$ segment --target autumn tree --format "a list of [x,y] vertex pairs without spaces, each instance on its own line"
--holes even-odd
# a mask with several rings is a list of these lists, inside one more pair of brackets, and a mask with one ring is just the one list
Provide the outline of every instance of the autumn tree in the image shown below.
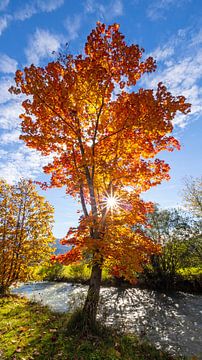
[[181,146],[171,134],[173,128],[172,121],[177,111],[187,113],[190,107],[183,96],[173,97],[163,84],[159,83],[156,91],[136,87],[136,83],[141,79],[142,75],[155,71],[156,67],[155,61],[150,57],[143,61],[143,49],[136,45],[127,45],[117,23],[108,27],[98,22],[96,27],[88,36],[83,55],[62,55],[55,61],[50,62],[43,68],[32,65],[16,72],[16,86],[9,90],[16,94],[24,94],[28,97],[23,103],[24,113],[20,115],[22,122],[22,138],[29,147],[37,149],[44,155],[53,154],[53,161],[44,168],[45,173],[51,174],[51,186],[61,187],[65,185],[67,194],[80,199],[83,211],[78,227],[70,229],[63,242],[72,245],[72,249],[56,259],[65,264],[78,261],[84,257],[92,266],[92,270],[89,288],[83,311],[89,326],[95,323],[101,280],[102,266],[106,265],[113,272],[130,280],[134,278],[134,272],[141,269],[142,264],[148,261],[149,255],[159,249],[141,230],[131,231],[132,225],[145,222],[147,212],[151,211],[152,205],[141,200],[140,194],[168,178],[169,167],[164,161],[157,158],[157,154],[164,149],[170,151]]
[[18,183],[14,185],[10,185],[3,180],[0,180],[0,293],[6,293],[10,285],[19,281],[25,281],[30,273],[33,266],[37,264],[41,264],[48,260],[53,250],[50,245],[54,239],[52,233],[53,213],[53,209],[49,203],[41,196],[37,192],[35,187],[30,181],[22,180]]

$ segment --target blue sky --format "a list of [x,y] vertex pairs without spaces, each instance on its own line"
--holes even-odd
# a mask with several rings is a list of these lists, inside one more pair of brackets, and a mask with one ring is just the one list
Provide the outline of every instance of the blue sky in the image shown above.
[[[18,116],[21,111],[21,103],[22,99],[10,94],[7,90],[12,84],[15,70],[30,64],[42,65],[51,60],[53,51],[59,51],[67,42],[71,53],[81,53],[87,36],[98,20],[108,24],[119,23],[121,32],[125,35],[128,43],[136,43],[145,48],[146,55],[152,55],[157,61],[158,67],[156,73],[144,77],[141,81],[141,86],[155,88],[159,81],[164,82],[174,95],[185,95],[192,104],[192,112],[187,116],[176,116],[174,134],[180,140],[182,147],[181,151],[160,154],[171,166],[171,180],[144,194],[144,198],[157,202],[163,207],[181,206],[182,202],[180,194],[185,176],[199,177],[201,173],[202,124],[201,126],[202,106],[201,74],[202,70],[202,16],[202,2],[198,0],[93,0],[0,0],[0,177],[13,183],[23,177],[39,180],[47,180],[42,171],[42,167],[48,160],[40,156],[36,151],[28,149],[19,139],[20,129]],[[78,206],[71,198],[67,198],[63,189],[52,189],[45,192],[41,191],[55,208],[55,223],[54,234],[58,237],[64,236],[71,225],[76,225],[78,216],[77,212]]]

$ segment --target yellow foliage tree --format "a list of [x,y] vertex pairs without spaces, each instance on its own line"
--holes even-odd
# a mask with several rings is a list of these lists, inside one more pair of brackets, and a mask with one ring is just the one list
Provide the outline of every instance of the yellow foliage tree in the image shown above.
[[35,185],[30,180],[22,180],[15,185],[8,185],[5,180],[0,180],[0,293],[5,294],[8,290],[10,285],[19,281],[25,281],[30,273],[31,268],[37,264],[46,262],[53,251],[53,246],[49,246],[55,241],[52,233],[53,213],[53,208],[44,198],[37,193]]

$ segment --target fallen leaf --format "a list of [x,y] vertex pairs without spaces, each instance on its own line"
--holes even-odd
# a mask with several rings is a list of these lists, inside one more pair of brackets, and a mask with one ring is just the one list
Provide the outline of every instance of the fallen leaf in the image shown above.
[[29,330],[29,327],[24,326],[23,328],[23,326],[18,329],[18,330],[22,332],[25,332]]
[[51,333],[57,332],[57,329],[49,329],[49,332],[53,332]]
[[37,350],[36,350],[32,353],[35,355],[40,355],[40,352]]

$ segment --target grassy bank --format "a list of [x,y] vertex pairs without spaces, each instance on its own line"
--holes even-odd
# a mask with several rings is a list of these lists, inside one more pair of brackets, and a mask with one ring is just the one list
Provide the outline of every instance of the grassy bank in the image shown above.
[[189,293],[202,294],[202,267],[190,267],[188,268],[182,268],[177,270],[174,274],[167,272],[152,271],[148,271],[144,274],[140,274],[139,284],[145,286],[145,287],[162,291],[181,291]]
[[[145,288],[150,288],[158,290],[171,290],[188,292],[193,293],[202,293],[202,267],[188,267],[190,268],[179,269],[175,276],[171,279],[169,274],[159,274],[151,271],[144,274],[139,274],[137,286]],[[59,264],[55,264],[48,267],[36,267],[33,276],[34,281],[35,280],[62,281],[67,282],[87,284],[89,280],[91,270],[87,264],[82,264],[70,265],[66,266]],[[102,286],[131,286],[127,282],[123,282],[122,279],[116,279],[109,274],[108,270],[104,267],[102,275]]]
[[128,335],[121,336],[112,331],[100,330],[99,334],[90,335],[83,337],[78,332],[75,336],[72,332],[70,325],[71,322],[69,314],[59,314],[51,312],[47,307],[43,307],[35,303],[30,303],[28,300],[12,296],[0,299],[0,360],[34,360],[32,359],[50,360],[62,359],[67,360],[148,360],[164,360],[179,359],[157,350],[152,346],[134,336]]
[[[91,271],[90,267],[86,264],[85,263],[81,264],[75,264],[66,266],[56,263],[56,264],[48,266],[49,267],[36,267],[34,272],[33,275],[33,279],[35,280],[60,281],[69,282],[84,283],[88,283],[90,277]],[[112,277],[109,274],[106,268],[104,268],[102,272],[102,280],[103,284],[111,284],[113,281]]]
[[196,267],[192,267],[182,268],[178,270],[178,273],[183,276],[189,277],[190,276],[197,276],[202,275],[202,267],[198,267],[200,266]]

